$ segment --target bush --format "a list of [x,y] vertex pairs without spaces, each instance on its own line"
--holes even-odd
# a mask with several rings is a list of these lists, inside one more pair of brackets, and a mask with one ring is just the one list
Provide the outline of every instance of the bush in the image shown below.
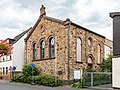
[[82,81],[77,83],[72,84],[72,87],[75,88],[83,88],[83,84]]
[[86,69],[84,69],[84,72],[95,72],[97,71],[89,66],[88,65]]
[[[33,71],[33,75],[34,75],[33,79],[36,84],[41,85],[52,87],[57,86],[61,86],[62,85],[62,81],[56,77],[54,76],[49,75],[39,74],[39,72],[36,66],[35,68],[34,66]],[[21,74],[15,75],[12,79],[12,81],[17,82],[30,83],[28,84],[32,83],[32,67],[31,69],[30,65],[25,65],[23,69]]]
[[[22,74],[26,77],[32,76],[32,67],[31,69],[30,65],[26,64],[26,66],[25,64],[22,70]],[[39,71],[37,67],[35,66],[33,69],[33,74],[34,76],[39,75]]]
[[41,85],[52,87],[57,86],[61,86],[62,85],[62,81],[57,78],[57,77],[49,75],[45,75],[41,74],[37,76],[35,76],[35,83]]
[[23,79],[23,74],[22,73],[15,75],[12,79],[12,81],[17,82],[23,82],[24,78]]

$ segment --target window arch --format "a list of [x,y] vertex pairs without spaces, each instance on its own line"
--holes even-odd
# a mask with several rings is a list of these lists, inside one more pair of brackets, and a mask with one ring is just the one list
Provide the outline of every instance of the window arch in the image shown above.
[[91,47],[92,47],[93,41],[91,37],[89,37],[88,40],[88,46]]
[[80,38],[77,38],[77,61],[80,62],[81,62],[82,50],[82,42]]
[[45,47],[44,40],[41,40],[40,43],[40,58],[43,59],[44,57],[44,51]]
[[93,55],[91,54],[89,54],[87,58],[88,65],[89,64],[94,64],[95,63],[95,59]]
[[37,47],[36,43],[33,43],[33,59],[34,61],[37,57]]
[[54,38],[52,36],[49,40],[49,57],[54,57],[55,56],[54,53],[55,55],[54,51],[54,47],[55,49],[54,44]]
[[101,64],[100,63],[101,57],[101,46],[98,44],[97,48],[98,46],[97,50],[98,49],[97,55],[98,53],[97,57],[98,56],[97,60],[98,58],[97,63]]

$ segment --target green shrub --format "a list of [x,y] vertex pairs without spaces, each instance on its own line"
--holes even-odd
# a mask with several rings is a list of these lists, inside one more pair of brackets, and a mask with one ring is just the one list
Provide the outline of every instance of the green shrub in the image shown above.
[[12,81],[17,82],[23,82],[24,81],[23,74],[21,73],[16,75],[12,78]]
[[[25,64],[22,70],[22,74],[25,76],[23,77],[26,77],[32,76],[32,67],[31,69],[30,65],[26,64],[26,66]],[[34,76],[39,75],[39,71],[37,67],[35,66],[33,69],[33,74]]]
[[49,75],[39,74],[41,75],[35,76],[35,83],[41,85],[52,87],[57,86],[61,86],[62,85],[62,81],[57,78],[57,77]]
[[[14,76],[12,79],[12,81],[17,82],[30,83],[32,82],[32,67],[31,69],[30,65],[26,65],[28,64],[24,65],[23,70],[22,68],[22,73]],[[39,72],[37,67],[35,66],[33,69],[33,74],[34,76],[39,75]]]
[[72,84],[72,87],[75,88],[83,88],[83,84],[82,81],[77,83]]
[[[42,74],[39,74],[39,72],[36,66],[35,68],[34,66],[33,71],[33,75],[34,75],[33,79],[36,84],[41,85],[52,87],[57,86],[61,86],[62,85],[62,81],[61,80],[54,76]],[[17,75],[12,78],[12,81],[16,82],[31,83],[32,83],[32,67],[31,69],[30,65],[25,65],[22,71],[22,73]]]

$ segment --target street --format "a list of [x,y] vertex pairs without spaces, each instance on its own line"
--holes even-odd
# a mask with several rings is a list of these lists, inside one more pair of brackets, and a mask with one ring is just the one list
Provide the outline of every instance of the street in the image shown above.
[[57,87],[50,87],[42,86],[34,85],[19,83],[15,83],[3,80],[0,80],[0,90],[111,90],[113,89],[109,87],[111,87],[111,85],[104,85],[103,87],[103,85],[99,87],[89,88],[79,89],[71,88],[67,86]]
[[77,89],[65,87],[49,87],[34,85],[25,84],[19,83],[13,83],[4,81],[0,81],[0,90],[79,90]]

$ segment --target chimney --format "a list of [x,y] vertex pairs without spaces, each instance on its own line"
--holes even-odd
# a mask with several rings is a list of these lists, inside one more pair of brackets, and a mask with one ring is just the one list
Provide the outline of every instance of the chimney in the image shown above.
[[112,12],[114,13],[110,13],[110,17],[113,18],[113,54],[115,57],[119,57],[120,55],[120,12]]
[[40,16],[42,16],[46,15],[46,13],[44,5],[42,5],[40,9]]

